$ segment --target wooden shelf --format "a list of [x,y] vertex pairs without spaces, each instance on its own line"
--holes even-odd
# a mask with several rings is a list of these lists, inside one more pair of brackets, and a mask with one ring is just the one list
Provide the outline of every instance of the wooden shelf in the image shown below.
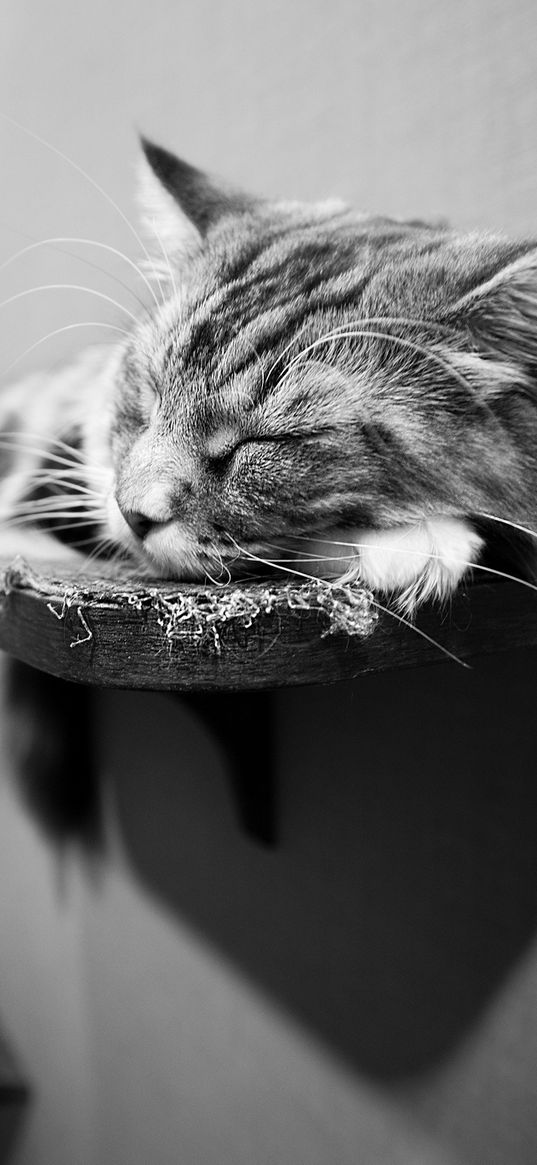
[[[376,608],[372,596],[360,591],[346,595],[323,584],[306,589],[282,580],[219,587],[107,576],[105,567],[84,569],[78,557],[45,540],[33,539],[16,554],[0,545],[0,648],[37,669],[78,684],[182,693],[221,749],[242,828],[262,845],[274,845],[277,838],[277,796],[273,763],[273,707],[270,689],[291,685],[324,684],[386,670],[443,662],[455,656],[461,663],[478,654],[537,644],[537,593],[520,584],[482,579],[458,594],[444,614],[431,606],[421,609],[414,628],[406,626],[389,613]],[[77,718],[77,747],[87,715],[72,686],[53,707],[66,753],[62,769],[72,772],[72,717]],[[251,737],[264,740],[264,749],[252,767]],[[249,733],[236,733],[237,716],[249,726]]]
[[67,680],[99,686],[177,691],[206,691],[258,689],[291,685],[333,682],[377,671],[445,661],[447,651],[462,661],[477,654],[537,643],[537,593],[519,584],[488,581],[486,576],[458,594],[444,614],[433,607],[422,608],[413,630],[391,615],[375,609],[364,591],[350,615],[357,619],[363,633],[350,635],[338,627],[349,615],[343,600],[334,618],[326,602],[327,588],[312,588],[307,596],[300,586],[277,581],[229,587],[111,578],[101,566],[83,571],[75,554],[62,550],[51,557],[49,540],[36,539],[23,546],[24,558],[3,548],[0,558],[0,648],[25,662]]

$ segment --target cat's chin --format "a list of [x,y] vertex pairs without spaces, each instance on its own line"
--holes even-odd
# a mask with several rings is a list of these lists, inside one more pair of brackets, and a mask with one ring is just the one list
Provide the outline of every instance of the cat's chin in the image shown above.
[[154,578],[184,580],[200,580],[205,578],[204,562],[196,540],[176,522],[168,522],[156,523],[143,539],[135,534],[123,516],[114,497],[110,494],[107,507],[107,532],[112,541],[129,557],[141,574]]
[[[174,543],[163,550],[162,546],[144,545],[137,546],[132,556],[143,574],[151,578],[189,582],[214,582],[219,583],[231,581],[231,571],[217,557],[206,554],[198,547],[193,544],[179,547]],[[145,542],[150,543],[152,539],[148,538]]]
[[278,548],[278,557],[273,563],[274,546],[263,549],[261,542],[225,560],[214,548],[212,553],[187,529],[174,522],[164,523],[149,532],[143,541],[136,537],[121,516],[117,540],[143,575],[147,577],[180,581],[224,583],[260,575],[281,576],[287,573],[287,558],[291,577],[323,579],[339,585],[361,585],[391,598],[402,612],[410,614],[427,599],[445,600],[454,592],[464,576],[478,561],[485,542],[466,519],[441,514],[423,520],[387,529],[347,529],[312,537],[291,538],[285,548]]
[[154,578],[181,581],[205,581],[207,577],[207,572],[202,562],[194,554],[184,555],[163,555],[152,552],[143,548],[136,548],[136,554],[132,556],[145,575]]

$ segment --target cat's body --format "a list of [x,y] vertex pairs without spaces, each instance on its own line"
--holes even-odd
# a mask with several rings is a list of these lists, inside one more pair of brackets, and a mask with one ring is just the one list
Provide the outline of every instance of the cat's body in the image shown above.
[[[83,351],[73,365],[8,386],[0,396],[0,522],[45,528],[88,553],[118,553],[118,571],[134,568],[158,576],[226,581],[247,571],[277,570],[364,583],[410,613],[428,595],[445,598],[471,568],[486,566],[490,543],[509,533],[509,570],[518,544],[517,571],[535,575],[534,537],[537,519],[537,251],[532,244],[359,215],[338,204],[307,205],[264,202],[224,188],[156,146],[146,143],[143,201],[154,249],[147,307],[111,348]],[[51,741],[48,715],[40,747],[34,730],[27,738],[12,718],[29,801],[57,836],[80,835],[97,810],[89,779],[80,804],[62,795],[62,777],[72,763]],[[11,676],[15,703],[43,704],[16,668]],[[59,708],[56,690],[44,705]],[[57,745],[62,725],[53,717]]]
[[303,572],[356,579],[393,596],[408,611],[429,594],[447,596],[481,554],[491,522],[537,526],[537,252],[531,244],[358,215],[338,204],[307,205],[265,202],[226,190],[160,148],[145,143],[145,211],[160,250],[153,303],[113,351],[84,353],[74,367],[6,390],[1,404],[0,429],[30,433],[5,468],[0,493],[0,517],[34,515],[74,540],[102,539],[157,576],[220,578],[269,562],[300,558]]

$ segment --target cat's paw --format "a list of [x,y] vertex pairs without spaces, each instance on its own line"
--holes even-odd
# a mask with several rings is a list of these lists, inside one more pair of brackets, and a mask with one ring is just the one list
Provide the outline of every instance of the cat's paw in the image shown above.
[[410,614],[421,602],[431,597],[442,600],[454,591],[466,572],[478,561],[484,541],[466,520],[444,516],[440,516],[421,522],[379,531],[355,531],[348,539],[356,548],[356,558],[349,562],[347,577],[354,577],[375,591],[393,595],[400,610]]

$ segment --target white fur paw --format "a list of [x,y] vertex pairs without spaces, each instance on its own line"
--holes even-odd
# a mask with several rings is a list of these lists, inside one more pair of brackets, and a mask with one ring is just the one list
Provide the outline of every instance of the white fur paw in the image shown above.
[[357,557],[353,564],[349,563],[348,578],[352,575],[374,591],[393,594],[400,610],[410,613],[421,603],[430,597],[442,600],[454,591],[466,572],[478,561],[484,541],[466,520],[441,516],[421,522],[379,531],[357,531],[349,536],[349,542],[356,546]]

